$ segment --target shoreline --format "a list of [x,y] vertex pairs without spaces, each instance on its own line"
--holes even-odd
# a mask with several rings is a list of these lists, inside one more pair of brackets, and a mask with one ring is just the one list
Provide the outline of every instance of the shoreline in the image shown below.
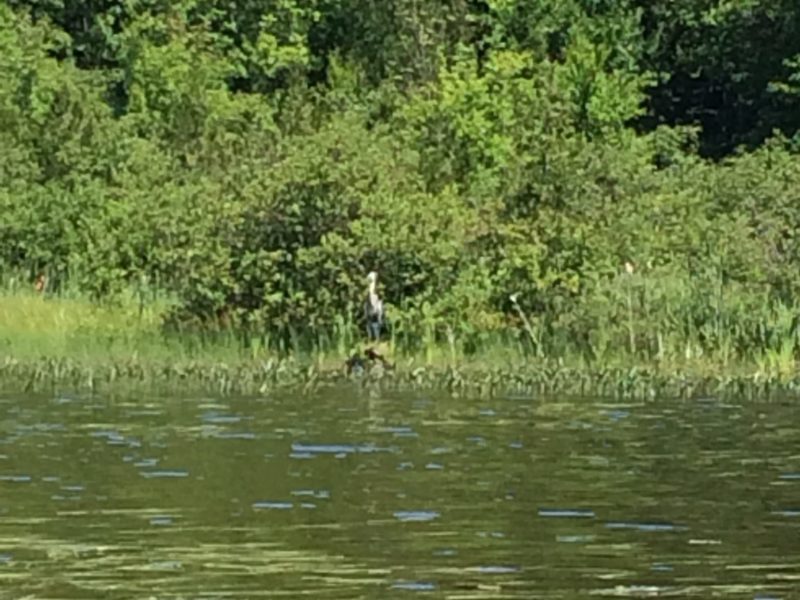
[[573,398],[596,397],[637,400],[660,399],[690,400],[717,397],[765,400],[800,396],[800,374],[783,374],[743,369],[713,372],[702,368],[668,368],[651,365],[615,367],[569,366],[530,361],[522,362],[512,368],[484,367],[474,363],[450,365],[421,365],[408,360],[392,369],[376,367],[359,374],[346,374],[345,368],[332,361],[317,363],[293,359],[244,360],[232,362],[205,360],[160,361],[132,359],[90,362],[61,357],[19,358],[0,356],[0,393],[49,392],[131,393],[145,391],[175,394],[265,395],[278,391],[306,394],[319,392],[328,387],[349,386],[379,391],[413,391],[442,392],[459,397],[491,397],[501,395],[540,397],[564,396]]
[[[533,356],[517,339],[498,337],[469,353],[458,338],[447,343],[430,338],[410,349],[391,340],[374,346],[394,367],[389,369],[365,357],[369,354],[354,328],[343,328],[334,336],[318,339],[300,338],[296,348],[275,348],[266,337],[245,343],[235,332],[165,334],[162,325],[165,307],[157,304],[141,307],[131,299],[116,305],[98,305],[81,298],[49,298],[0,292],[0,391],[132,392],[137,391],[257,395],[285,389],[309,394],[333,385],[380,390],[419,390],[480,397],[501,395],[633,398],[698,398],[716,396],[753,398],[800,395],[800,375],[788,334],[779,350],[753,348],[745,357],[724,352],[704,353],[699,345],[686,344],[693,353],[672,351],[658,357],[632,356],[623,345],[593,361],[571,352]],[[348,376],[347,362],[358,367]]]

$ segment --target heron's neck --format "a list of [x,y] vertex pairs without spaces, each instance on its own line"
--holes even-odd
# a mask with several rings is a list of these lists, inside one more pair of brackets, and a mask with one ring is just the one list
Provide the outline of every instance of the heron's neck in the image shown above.
[[368,292],[370,296],[375,296],[376,294],[376,282],[372,281],[369,284],[369,288]]

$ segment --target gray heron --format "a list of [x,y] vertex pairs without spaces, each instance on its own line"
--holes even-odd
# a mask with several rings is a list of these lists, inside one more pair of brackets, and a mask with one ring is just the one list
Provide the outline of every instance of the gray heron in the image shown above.
[[[380,336],[385,324],[385,316],[383,304],[377,292],[377,272],[372,271],[367,274],[368,288],[364,306],[365,316],[368,338],[370,343],[375,343],[380,347]],[[374,367],[378,366],[385,370],[394,370],[394,365],[386,359],[383,353],[374,347],[368,347],[362,352],[357,352],[345,361],[345,368],[348,375],[354,374],[359,376],[371,371]]]
[[365,303],[365,316],[366,320],[368,337],[370,341],[378,341],[384,324],[384,312],[383,303],[376,291],[378,274],[372,270],[367,276],[368,284],[368,291]]

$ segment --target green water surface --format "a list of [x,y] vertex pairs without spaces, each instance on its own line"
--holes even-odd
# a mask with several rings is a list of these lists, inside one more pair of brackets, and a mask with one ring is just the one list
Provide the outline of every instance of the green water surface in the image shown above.
[[309,396],[280,394],[262,398],[118,398],[71,396],[0,396],[0,598],[95,599],[164,598],[593,598],[597,597],[800,598],[800,416],[794,402],[659,401],[631,404],[585,399],[500,398],[488,400],[398,394],[379,396],[353,388]]

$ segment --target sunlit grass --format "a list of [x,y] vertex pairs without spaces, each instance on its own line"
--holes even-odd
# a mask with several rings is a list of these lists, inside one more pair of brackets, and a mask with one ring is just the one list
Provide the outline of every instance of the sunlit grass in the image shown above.
[[[345,359],[368,345],[356,324],[341,318],[329,333],[296,338],[294,345],[283,349],[272,344],[268,331],[242,336],[230,331],[172,333],[162,326],[171,303],[160,297],[143,304],[135,294],[123,295],[111,303],[95,303],[77,294],[42,296],[29,290],[0,291],[0,377],[31,387],[59,382],[73,387],[144,385],[259,393],[279,385],[311,389],[320,384],[343,380]],[[399,337],[390,337],[375,346],[396,368],[377,378],[403,385],[447,389],[461,393],[492,393],[502,389],[646,396],[661,392],[682,395],[726,389],[756,394],[773,389],[800,390],[795,357],[797,341],[790,310],[779,309],[764,326],[771,332],[766,347],[751,349],[747,355],[734,354],[724,346],[718,351],[704,349],[699,332],[691,331],[682,336],[672,332],[659,339],[658,352],[632,354],[625,339],[616,347],[607,343],[601,356],[588,356],[563,345],[554,353],[543,352],[542,336],[531,323],[525,330],[498,332],[465,342],[449,329],[444,336],[434,334],[432,324],[418,335],[401,323],[395,330]]]
[[[143,304],[133,294],[123,295],[111,303],[95,303],[74,294],[59,296],[42,296],[31,291],[8,290],[0,292],[0,355],[16,358],[67,358],[89,362],[125,359],[171,361],[194,359],[242,362],[292,355],[296,359],[323,369],[338,367],[342,361],[365,345],[357,326],[343,319],[337,321],[329,334],[297,339],[294,347],[282,353],[270,344],[269,332],[248,336],[246,342],[234,332],[192,333],[169,333],[163,327],[164,317],[171,305],[164,299]],[[714,373],[756,368],[768,372],[789,373],[793,368],[794,338],[787,332],[775,348],[754,349],[753,358],[733,360],[727,354],[706,352],[691,338],[667,337],[663,349],[654,356],[632,355],[624,345],[615,351],[605,350],[599,361],[564,348],[556,354],[547,355],[541,351],[541,336],[533,333],[530,325],[522,332],[496,333],[485,337],[467,351],[464,342],[451,331],[441,340],[433,333],[433,324],[423,324],[420,336],[401,332],[414,343],[398,344],[393,336],[378,345],[379,351],[400,366],[442,368],[513,368],[555,364],[573,368],[588,367],[599,362],[607,367],[651,366],[666,370],[691,368],[699,372]]]
[[122,342],[130,347],[136,338],[141,338],[157,331],[156,317],[151,314],[136,315],[127,307],[104,307],[73,299],[46,299],[40,295],[18,293],[0,295],[0,349],[15,356],[47,355],[56,356],[74,355],[79,356],[101,355]]
[[93,361],[116,359],[178,359],[209,352],[218,358],[231,359],[240,353],[235,341],[219,335],[213,345],[200,343],[200,340],[188,335],[184,336],[168,335],[162,328],[163,317],[170,305],[166,302],[155,302],[145,305],[139,302],[131,295],[125,295],[108,304],[96,303],[72,295],[58,296],[46,296],[20,291],[0,293],[0,354],[18,359],[46,357]]

